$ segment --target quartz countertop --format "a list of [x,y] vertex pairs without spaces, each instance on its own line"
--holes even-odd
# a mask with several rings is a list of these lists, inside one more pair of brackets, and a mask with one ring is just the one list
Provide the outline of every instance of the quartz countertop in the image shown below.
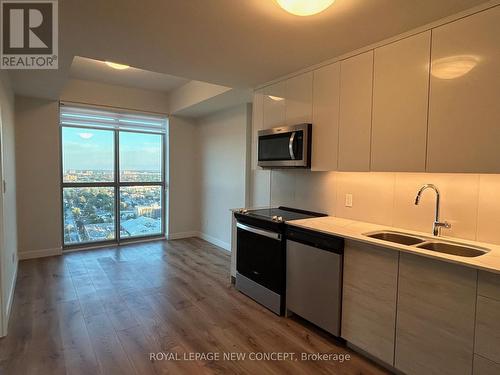
[[[435,237],[428,233],[418,232],[400,228],[383,225],[379,225],[331,216],[296,220],[287,221],[288,225],[299,227],[320,232],[345,238],[394,250],[423,256],[443,261],[492,272],[500,274],[500,246],[492,244],[449,237],[443,236]],[[463,257],[419,248],[386,241],[368,237],[364,234],[382,230],[386,230],[405,233],[423,238],[427,240],[434,240],[438,239],[457,244],[461,244],[489,250],[486,254],[476,257]]]

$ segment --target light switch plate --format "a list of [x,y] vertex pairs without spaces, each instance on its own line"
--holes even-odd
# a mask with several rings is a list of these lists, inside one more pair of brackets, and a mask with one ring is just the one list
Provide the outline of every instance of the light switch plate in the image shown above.
[[351,194],[346,194],[345,197],[345,206],[348,207],[352,207],[353,205],[353,195]]

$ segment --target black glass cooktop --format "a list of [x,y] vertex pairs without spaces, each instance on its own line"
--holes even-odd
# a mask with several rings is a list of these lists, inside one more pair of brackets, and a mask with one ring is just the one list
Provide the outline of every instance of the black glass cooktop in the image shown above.
[[249,216],[258,217],[265,219],[271,220],[275,217],[280,217],[284,221],[303,219],[322,216],[326,216],[325,214],[307,211],[286,207],[281,206],[277,208],[268,208],[264,209],[248,210],[245,214]]

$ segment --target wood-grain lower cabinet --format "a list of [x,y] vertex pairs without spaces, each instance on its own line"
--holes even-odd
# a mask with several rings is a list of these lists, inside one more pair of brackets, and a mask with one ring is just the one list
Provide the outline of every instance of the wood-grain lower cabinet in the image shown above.
[[396,331],[395,367],[409,375],[434,375],[468,375],[472,374],[477,270],[409,254],[401,253],[399,267],[398,300]]
[[482,296],[478,296],[477,301],[476,327],[475,344],[475,353],[500,364],[500,301]]
[[500,374],[500,364],[494,362],[480,356],[476,355],[474,357],[474,364],[473,375],[496,375]]
[[352,241],[346,241],[344,253],[344,269],[341,336],[359,348],[389,364],[393,365],[394,349],[394,340],[396,316],[396,304],[399,252]]

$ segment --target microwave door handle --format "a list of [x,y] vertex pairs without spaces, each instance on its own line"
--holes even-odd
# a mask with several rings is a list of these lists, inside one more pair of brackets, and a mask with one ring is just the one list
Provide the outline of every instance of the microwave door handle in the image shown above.
[[294,152],[294,143],[296,132],[292,132],[292,133],[289,140],[289,151],[291,159],[294,160],[296,159]]

